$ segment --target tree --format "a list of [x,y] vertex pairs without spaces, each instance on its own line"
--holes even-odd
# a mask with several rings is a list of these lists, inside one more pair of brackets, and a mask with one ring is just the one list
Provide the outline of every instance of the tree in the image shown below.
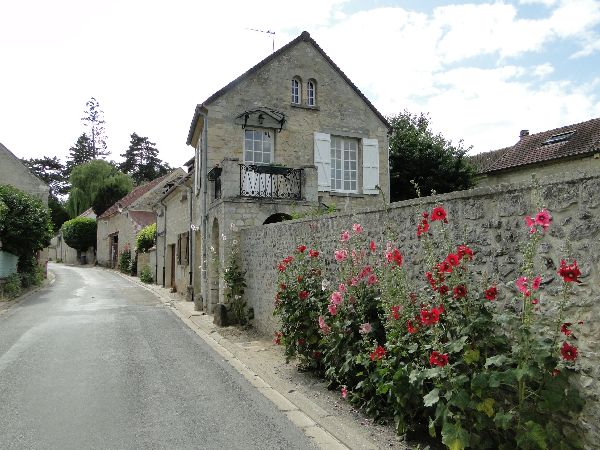
[[77,217],[64,223],[61,229],[64,241],[68,246],[74,248],[77,252],[78,259],[81,259],[81,253],[86,251],[91,247],[96,247],[97,235],[97,224],[94,219],[83,217]]
[[155,245],[157,231],[157,227],[156,222],[145,227],[137,234],[136,241],[136,249],[138,253],[144,253],[146,252]]
[[126,159],[119,167],[121,171],[132,176],[137,186],[153,180],[168,173],[170,169],[169,165],[158,158],[158,151],[155,147],[156,144],[152,142],[146,137],[138,136],[135,132],[131,134],[130,146],[125,153],[120,155]]
[[35,253],[49,245],[52,234],[52,226],[48,210],[41,201],[11,186],[5,185],[0,185],[0,212],[0,241],[3,249],[19,257],[17,269],[22,273],[32,273],[35,266]]
[[86,110],[84,111],[84,115],[81,119],[84,123],[87,129],[86,134],[89,140],[91,150],[93,155],[92,159],[98,159],[108,155],[109,153],[107,149],[106,138],[104,126],[105,122],[103,117],[103,113],[97,100],[93,96],[86,104]]
[[83,132],[78,138],[74,146],[70,147],[65,170],[65,177],[68,179],[72,171],[75,167],[90,161],[94,159],[94,153],[91,147],[91,143],[87,135]]
[[48,200],[48,207],[54,231],[59,230],[64,222],[70,219],[69,214],[65,207],[63,202],[51,196],[50,196]]
[[92,201],[92,208],[96,216],[100,216],[104,212],[117,201],[121,199],[131,191],[131,185],[121,183],[119,179],[111,178],[106,184],[100,186]]
[[114,166],[103,160],[92,160],[74,168],[70,176],[71,189],[66,206],[67,210],[72,217],[79,215],[87,209],[93,204],[95,198],[101,187],[108,185],[121,186],[123,191],[130,192],[133,186],[131,178],[121,172]]
[[391,201],[396,201],[408,199],[418,196],[413,181],[417,184],[420,192],[427,195],[432,191],[443,193],[469,188],[473,186],[475,181],[475,171],[465,157],[467,151],[461,141],[456,146],[439,134],[434,134],[429,128],[429,117],[423,114],[414,115],[407,111],[389,118],[392,129],[389,141],[389,151],[391,194]]
[[40,158],[21,159],[24,165],[26,165],[32,173],[46,183],[47,183],[50,189],[50,197],[57,199],[68,192],[68,180],[65,174],[65,167],[57,157],[44,156]]

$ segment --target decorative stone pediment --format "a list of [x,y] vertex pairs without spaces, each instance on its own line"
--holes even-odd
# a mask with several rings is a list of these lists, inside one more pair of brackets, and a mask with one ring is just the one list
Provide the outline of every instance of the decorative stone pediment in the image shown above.
[[276,129],[276,130],[281,131],[286,121],[285,114],[273,109],[264,107],[254,109],[245,111],[237,116],[235,119],[235,123],[242,126],[242,128],[251,127]]

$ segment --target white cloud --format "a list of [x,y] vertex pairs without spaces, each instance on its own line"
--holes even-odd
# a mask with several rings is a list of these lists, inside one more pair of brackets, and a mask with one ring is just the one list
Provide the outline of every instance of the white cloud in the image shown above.
[[541,78],[545,77],[553,73],[554,72],[554,68],[552,64],[548,63],[544,63],[536,66],[533,68],[532,73],[536,76],[540,77]]

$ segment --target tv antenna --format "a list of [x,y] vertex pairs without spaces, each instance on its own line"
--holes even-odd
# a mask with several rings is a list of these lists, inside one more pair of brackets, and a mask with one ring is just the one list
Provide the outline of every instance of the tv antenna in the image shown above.
[[268,30],[262,30],[258,29],[248,28],[249,30],[262,33],[267,34],[272,36],[272,52],[274,52],[274,38],[275,32]]

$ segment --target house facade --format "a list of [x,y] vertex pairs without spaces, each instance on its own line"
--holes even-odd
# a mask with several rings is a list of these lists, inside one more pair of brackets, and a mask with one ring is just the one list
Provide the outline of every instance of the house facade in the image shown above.
[[502,183],[513,183],[530,181],[534,173],[536,178],[541,179],[569,174],[575,175],[592,171],[600,171],[600,117],[583,122],[569,125],[533,134],[526,130],[522,130],[518,142],[513,146],[486,153],[475,155],[471,160],[477,168],[479,177],[478,186],[490,186]]
[[236,240],[236,229],[276,222],[330,207],[343,211],[351,211],[381,205],[380,191],[389,199],[388,135],[389,123],[308,34],[302,34],[217,92],[196,107],[186,142],[195,148],[193,191],[196,203],[193,224],[200,236],[192,240],[200,245],[199,259],[194,264],[193,286],[200,286],[197,307],[212,313],[216,304],[225,302],[220,274]]

